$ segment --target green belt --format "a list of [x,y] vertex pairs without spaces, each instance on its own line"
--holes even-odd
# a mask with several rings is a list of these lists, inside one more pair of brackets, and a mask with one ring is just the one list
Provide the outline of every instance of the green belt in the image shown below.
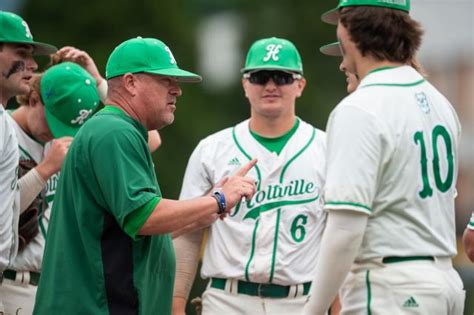
[[[266,297],[277,298],[281,298],[288,297],[291,286],[285,286],[273,284],[265,284],[249,282],[241,281],[239,279],[237,289],[238,293],[254,296]],[[227,279],[218,278],[211,278],[211,287],[214,288],[224,290]],[[303,295],[307,295],[309,292],[311,286],[311,282],[303,283]]]
[[392,256],[388,257],[384,257],[382,260],[382,262],[387,264],[394,263],[410,261],[422,260],[426,260],[433,261],[435,260],[433,256],[411,256],[403,257]]
[[[36,272],[29,272],[30,276],[30,279],[29,284],[36,286],[38,285],[40,277],[40,273]],[[5,270],[3,273],[3,278],[15,281],[16,279],[17,272],[13,270]]]

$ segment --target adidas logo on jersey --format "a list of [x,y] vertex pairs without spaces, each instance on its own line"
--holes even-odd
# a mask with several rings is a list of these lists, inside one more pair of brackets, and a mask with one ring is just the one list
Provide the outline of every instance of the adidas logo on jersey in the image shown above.
[[241,165],[241,164],[238,158],[236,157],[232,158],[228,163],[228,165]]
[[415,307],[419,307],[419,305],[413,297],[411,295],[411,297],[407,299],[403,305],[403,307],[411,308]]

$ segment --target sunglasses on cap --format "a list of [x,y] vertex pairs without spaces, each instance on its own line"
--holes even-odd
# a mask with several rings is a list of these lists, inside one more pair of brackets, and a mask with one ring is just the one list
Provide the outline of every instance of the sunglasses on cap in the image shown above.
[[264,70],[262,71],[257,71],[244,73],[243,78],[248,79],[250,83],[255,84],[261,85],[265,85],[271,79],[277,86],[288,85],[293,83],[294,81],[302,78],[303,77],[299,74],[281,71],[274,71]]

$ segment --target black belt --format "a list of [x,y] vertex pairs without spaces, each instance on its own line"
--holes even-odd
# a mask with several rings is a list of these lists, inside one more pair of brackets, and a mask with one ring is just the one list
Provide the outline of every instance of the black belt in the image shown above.
[[388,257],[384,257],[382,260],[382,262],[386,264],[402,262],[410,261],[425,260],[431,261],[435,261],[434,257],[432,256],[407,256],[403,257],[395,256],[390,256]]
[[[41,273],[35,272],[29,272],[30,276],[29,284],[36,286],[39,284],[40,274]],[[14,281],[16,280],[17,272],[13,270],[5,270],[3,273],[3,277],[4,279],[8,279]]]
[[[273,284],[267,284],[248,282],[238,280],[237,289],[238,293],[254,296],[266,297],[277,298],[281,298],[288,297],[290,290],[291,286],[285,286]],[[217,278],[211,278],[211,287],[214,288],[224,290],[227,279]],[[311,282],[302,283],[303,287],[303,295],[306,295],[310,292]]]

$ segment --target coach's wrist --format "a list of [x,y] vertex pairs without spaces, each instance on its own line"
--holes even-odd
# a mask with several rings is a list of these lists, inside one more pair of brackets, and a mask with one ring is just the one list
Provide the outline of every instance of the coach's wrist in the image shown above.
[[186,299],[182,297],[175,297],[177,296],[173,297],[173,301],[172,314],[175,315],[185,315]]
[[218,209],[217,214],[220,215],[224,213],[225,213],[227,206],[225,197],[224,193],[220,190],[217,190],[213,191],[211,196],[216,200],[218,207]]

